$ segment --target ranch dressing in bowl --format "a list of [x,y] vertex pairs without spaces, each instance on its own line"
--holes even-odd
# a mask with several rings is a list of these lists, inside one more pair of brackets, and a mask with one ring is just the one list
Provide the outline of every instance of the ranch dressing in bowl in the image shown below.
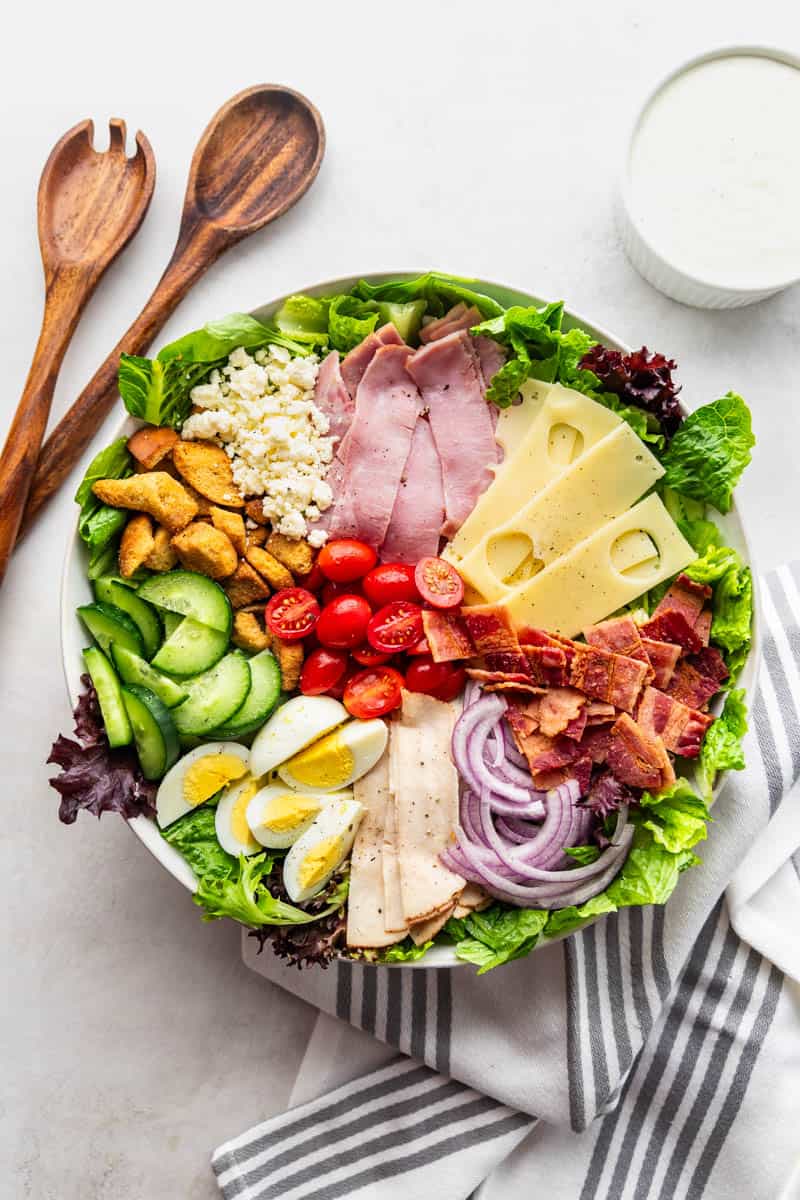
[[623,194],[632,245],[625,243],[637,268],[661,289],[685,302],[718,307],[735,306],[772,293],[800,278],[800,157],[796,135],[800,125],[800,69],[790,60],[772,52],[742,49],[705,57],[670,77],[654,94],[641,113],[630,144]]

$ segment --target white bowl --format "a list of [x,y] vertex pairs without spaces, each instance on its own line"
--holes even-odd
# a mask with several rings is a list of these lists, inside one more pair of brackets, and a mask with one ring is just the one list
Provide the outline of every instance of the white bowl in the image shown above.
[[[71,704],[75,705],[81,690],[80,678],[84,671],[82,651],[86,643],[86,634],[75,612],[77,607],[92,600],[91,587],[86,575],[86,552],[78,535],[76,518],[75,527],[68,543],[62,576],[61,597],[61,638],[63,667]],[[161,837],[155,822],[143,817],[135,817],[128,825],[144,845],[179,882],[192,892],[196,890],[197,882],[189,866],[179,853]],[[388,279],[413,278],[422,272],[385,272],[335,279],[294,290],[314,295],[337,293],[348,290],[362,277],[374,284]],[[482,280],[474,280],[476,287],[497,299],[502,304],[543,305],[542,298],[520,290]],[[719,525],[729,544],[741,552],[746,561],[752,561],[744,528],[735,505],[726,517],[717,517]],[[565,315],[565,326],[579,325],[606,345],[627,353],[631,348],[595,323],[569,310]],[[427,967],[447,967],[464,965],[450,946],[435,946],[421,962],[400,965]],[[749,706],[756,683],[759,621],[755,619],[753,648],[743,673],[740,685],[746,689]],[[109,442],[115,438],[129,435],[142,423],[125,416],[109,435]],[[267,321],[288,297],[282,296],[254,310],[254,316]],[[718,781],[715,793],[719,792],[724,780],[724,775]]]
[[633,212],[630,173],[630,158],[632,147],[643,118],[654,101],[668,86],[681,76],[701,64],[733,56],[745,56],[766,58],[800,69],[800,57],[776,48],[744,45],[723,47],[694,57],[672,71],[654,87],[637,113],[624,146],[624,157],[616,204],[617,225],[624,250],[634,267],[655,288],[674,300],[693,307],[712,309],[727,309],[745,306],[767,298],[798,282],[800,276],[797,272],[766,280],[762,286],[724,286],[690,272],[668,259],[655,248],[643,231]]

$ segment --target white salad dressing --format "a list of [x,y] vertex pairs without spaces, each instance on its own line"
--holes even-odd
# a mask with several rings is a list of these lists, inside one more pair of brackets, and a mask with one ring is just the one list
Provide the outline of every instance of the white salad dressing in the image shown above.
[[667,83],[645,109],[634,136],[629,159],[630,212],[642,236],[665,261],[707,283],[738,288],[770,286],[800,276],[800,157],[797,150],[797,131],[800,126],[800,69],[758,54],[738,53],[698,64]]

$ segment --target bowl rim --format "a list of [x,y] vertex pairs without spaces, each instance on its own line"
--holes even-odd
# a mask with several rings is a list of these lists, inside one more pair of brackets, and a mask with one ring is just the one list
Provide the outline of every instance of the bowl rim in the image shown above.
[[[76,558],[81,548],[76,516],[65,550],[59,591],[62,670],[71,708],[77,702],[81,670],[76,669],[72,651],[75,640],[75,613],[69,593]],[[154,820],[138,815],[127,822],[131,830],[165,869],[191,893],[197,890],[197,880],[185,860],[162,837]],[[359,279],[374,283],[397,279],[414,279],[425,271],[374,271],[355,275],[341,276],[294,289],[251,310],[254,315],[277,309],[292,293],[317,294],[346,289]],[[753,640],[742,681],[749,708],[757,685],[761,632],[759,589],[755,586],[753,608]],[[454,948],[447,946],[433,946],[424,959],[416,962],[363,964],[384,967],[421,968],[445,968],[469,965],[456,957]],[[565,304],[565,319],[598,335],[605,344],[629,354],[632,348],[607,329]],[[537,305],[545,303],[543,298],[523,288],[484,279],[462,277],[465,282],[520,296]],[[734,498],[729,516],[733,516],[738,526],[747,564],[756,574],[750,539]],[[113,439],[122,436],[143,424],[125,413],[112,432]],[[725,770],[714,788],[714,800],[718,798],[730,773]],[[535,946],[534,951],[571,935],[570,931]],[[585,928],[602,918],[598,917],[580,927]],[[690,411],[681,403],[684,414]]]
[[745,287],[722,284],[691,272],[664,256],[645,234],[633,211],[631,190],[630,160],[634,142],[645,115],[658,96],[680,77],[703,64],[731,57],[755,57],[766,58],[800,70],[800,56],[781,47],[757,43],[735,43],[710,49],[684,60],[662,77],[649,89],[628,125],[627,133],[623,143],[623,158],[619,172],[618,196],[625,218],[647,252],[662,268],[673,272],[685,282],[707,289],[721,298],[737,298],[752,297],[753,301],[784,290],[800,281],[800,270],[791,275]]

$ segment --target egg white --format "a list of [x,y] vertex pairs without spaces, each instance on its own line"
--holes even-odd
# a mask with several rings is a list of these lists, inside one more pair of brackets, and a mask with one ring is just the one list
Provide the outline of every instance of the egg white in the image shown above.
[[291,846],[309,827],[326,805],[337,800],[353,800],[352,792],[324,793],[312,789],[294,790],[281,783],[273,783],[259,790],[252,798],[247,809],[247,821],[253,835],[262,846],[274,849],[285,849]]
[[388,728],[385,722],[379,719],[363,721],[354,720],[334,730],[311,744],[278,767],[278,774],[289,787],[300,790],[312,789],[331,792],[347,787],[374,767],[385,751],[388,738]]
[[[158,825],[163,829],[197,806],[188,799],[185,793],[185,782],[187,773],[204,758],[211,760],[216,756],[229,755],[238,758],[247,769],[250,758],[250,750],[236,742],[219,741],[206,743],[187,753],[174,764],[161,781],[156,798],[156,809]],[[221,776],[216,787],[200,803],[209,798],[230,781]],[[214,769],[213,760],[208,765],[211,773]],[[213,774],[209,781],[213,782]]]
[[359,802],[351,799],[329,802],[287,853],[283,866],[283,882],[289,896],[295,904],[311,899],[324,889],[331,877],[350,853],[365,807]]
[[257,785],[252,776],[247,775],[244,779],[230,786],[220,799],[215,812],[215,831],[221,847],[236,858],[240,855],[250,856],[263,849],[251,832],[246,817],[247,807]]
[[331,697],[302,695],[293,698],[279,708],[259,731],[253,741],[250,753],[251,773],[257,777],[262,776],[346,720],[349,715],[342,704]]

